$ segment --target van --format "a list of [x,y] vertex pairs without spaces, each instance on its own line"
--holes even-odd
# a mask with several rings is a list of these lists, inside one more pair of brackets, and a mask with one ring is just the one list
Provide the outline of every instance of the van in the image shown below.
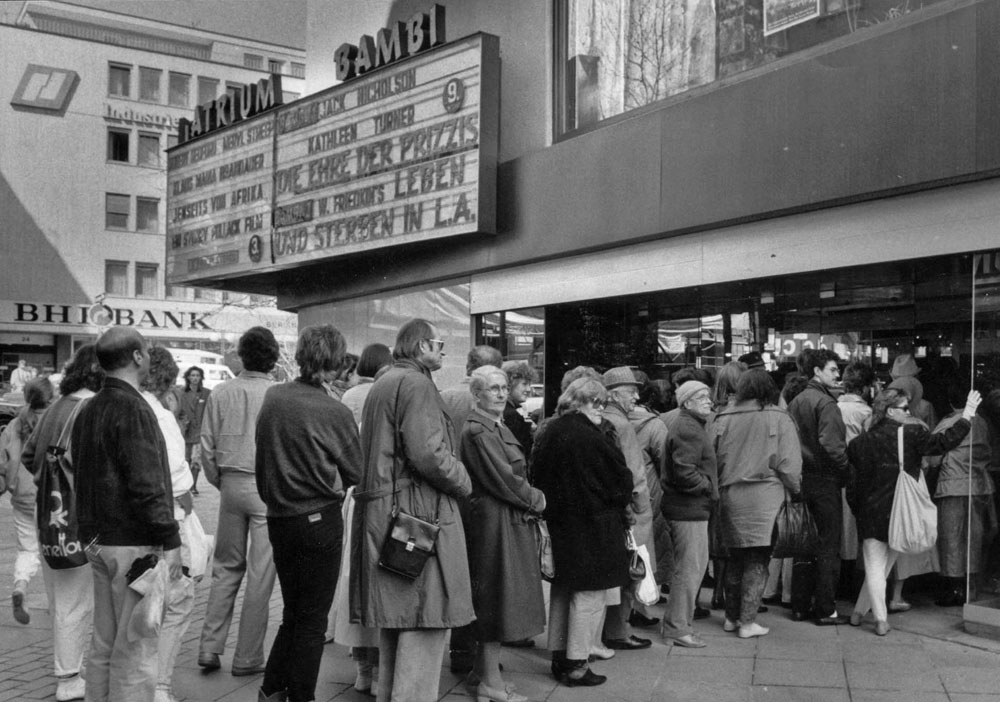
[[203,386],[210,389],[223,382],[235,378],[229,367],[225,365],[221,354],[208,351],[174,348],[166,348],[172,355],[179,368],[176,385],[184,387],[184,375],[192,366],[196,366],[204,371]]

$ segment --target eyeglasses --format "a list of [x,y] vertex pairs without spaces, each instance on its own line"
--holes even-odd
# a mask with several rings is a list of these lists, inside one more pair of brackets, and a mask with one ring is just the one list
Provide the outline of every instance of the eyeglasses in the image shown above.
[[432,344],[436,343],[438,345],[436,350],[439,351],[443,350],[444,344],[445,344],[444,340],[436,339],[427,339],[425,340]]
[[502,394],[507,394],[510,388],[506,385],[494,385],[486,388],[490,392],[495,395]]

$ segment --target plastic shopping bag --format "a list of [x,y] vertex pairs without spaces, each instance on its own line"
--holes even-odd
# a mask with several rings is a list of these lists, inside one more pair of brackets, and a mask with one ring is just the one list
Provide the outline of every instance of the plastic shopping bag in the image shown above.
[[660,595],[660,591],[654,577],[654,570],[651,564],[647,547],[643,544],[638,546],[635,552],[637,556],[643,563],[645,568],[645,572],[642,578],[632,583],[632,595],[642,604],[648,606],[656,605],[659,601]]

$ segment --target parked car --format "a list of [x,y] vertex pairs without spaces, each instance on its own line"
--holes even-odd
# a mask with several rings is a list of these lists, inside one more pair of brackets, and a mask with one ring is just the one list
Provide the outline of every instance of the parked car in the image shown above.
[[192,366],[196,366],[204,371],[203,386],[210,389],[223,382],[235,377],[230,368],[225,365],[221,354],[207,351],[173,348],[168,348],[179,368],[176,384],[180,386],[184,386],[184,375]]

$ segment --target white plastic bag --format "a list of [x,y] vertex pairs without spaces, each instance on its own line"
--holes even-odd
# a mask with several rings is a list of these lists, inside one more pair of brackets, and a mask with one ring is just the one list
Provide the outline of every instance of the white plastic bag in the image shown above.
[[141,598],[134,608],[128,622],[127,639],[130,643],[140,639],[158,636],[161,628],[166,607],[166,601],[169,584],[169,570],[165,560],[161,557],[153,568],[149,569],[129,585],[130,589],[140,594]]
[[919,479],[915,479],[903,469],[903,426],[898,428],[898,453],[900,466],[889,523],[889,544],[890,548],[901,553],[910,554],[925,552],[935,546],[938,534],[937,519],[937,510],[930,497],[923,472],[919,473]]
[[636,551],[637,555],[643,562],[645,566],[645,575],[641,580],[632,582],[632,589],[633,595],[637,601],[646,606],[651,606],[655,605],[659,602],[660,592],[654,577],[654,571],[650,561],[648,550],[645,545],[638,545]]

